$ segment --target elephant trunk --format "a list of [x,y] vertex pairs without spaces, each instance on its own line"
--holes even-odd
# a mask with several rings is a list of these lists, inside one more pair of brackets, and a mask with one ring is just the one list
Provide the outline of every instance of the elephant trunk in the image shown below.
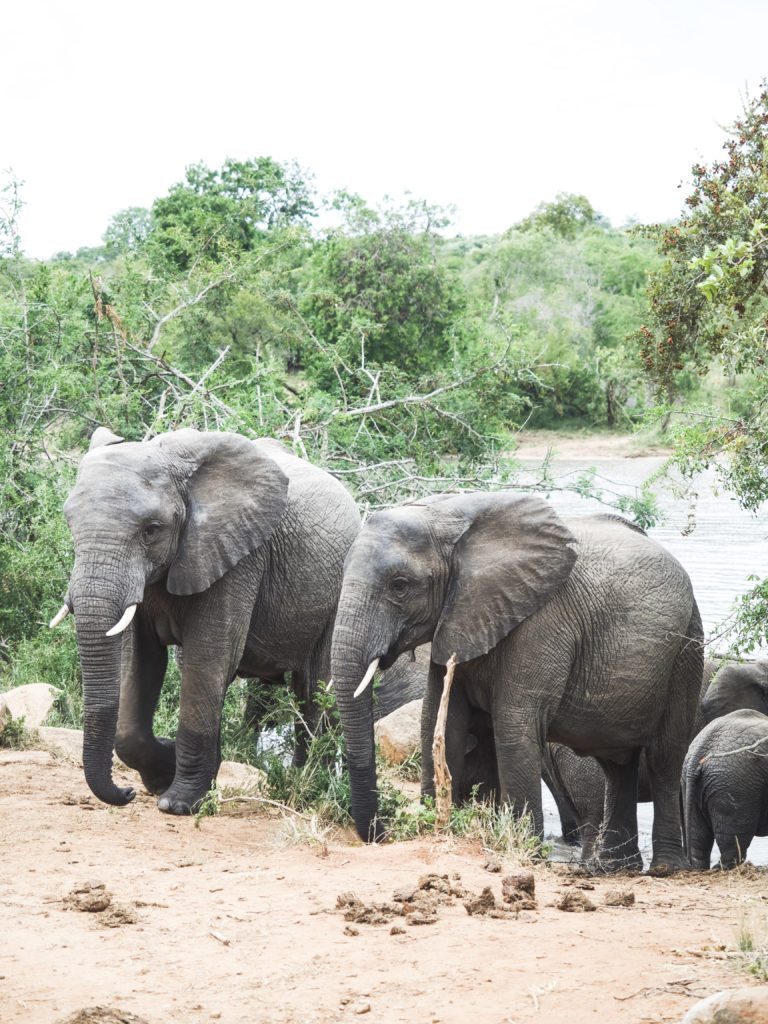
[[108,631],[120,620],[128,603],[121,587],[94,577],[93,570],[85,572],[76,567],[70,590],[76,621],[76,630],[83,682],[84,722],[83,764],[86,780],[92,792],[104,803],[120,806],[129,802],[136,796],[133,788],[120,788],[113,782],[111,770],[120,698],[122,636],[117,635],[107,636]]
[[352,814],[358,834],[366,842],[376,841],[382,837],[383,827],[377,816],[378,802],[373,715],[372,686],[367,686],[356,698],[354,695],[370,664],[377,656],[377,652],[370,653],[367,649],[368,632],[357,615],[351,614],[340,604],[334,631],[331,660],[335,694],[345,740],[351,795]]

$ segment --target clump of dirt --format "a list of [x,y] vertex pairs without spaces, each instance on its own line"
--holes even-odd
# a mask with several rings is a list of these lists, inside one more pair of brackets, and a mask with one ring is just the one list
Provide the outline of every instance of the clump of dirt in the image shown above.
[[605,891],[603,899],[604,905],[612,907],[632,907],[635,903],[635,894],[632,890],[626,889],[613,889]]
[[102,1006],[95,1006],[90,1008],[83,1009],[59,1021],[59,1024],[147,1024],[146,1020],[132,1013],[123,1010]]
[[496,909],[496,901],[493,893],[490,887],[486,886],[479,895],[474,896],[464,902],[465,909],[470,916],[481,915],[487,914],[491,911]]
[[402,907],[387,903],[375,903],[365,904],[352,892],[344,892],[337,896],[336,907],[344,913],[344,919],[349,922],[371,924],[385,924],[390,922],[394,916],[402,915],[403,911]]
[[535,879],[532,871],[525,871],[502,877],[502,901],[516,910],[537,910],[537,904],[535,897]]
[[77,885],[66,895],[62,901],[65,910],[70,910],[99,914],[99,923],[105,927],[119,927],[123,925],[136,923],[137,917],[133,910],[114,901],[112,895],[103,883],[87,881]]
[[485,870],[491,873],[500,873],[502,869],[501,861],[496,857],[492,855],[489,855],[483,865]]
[[557,909],[568,912],[579,912],[596,911],[596,906],[581,890],[576,891],[567,891],[559,894],[553,904]]

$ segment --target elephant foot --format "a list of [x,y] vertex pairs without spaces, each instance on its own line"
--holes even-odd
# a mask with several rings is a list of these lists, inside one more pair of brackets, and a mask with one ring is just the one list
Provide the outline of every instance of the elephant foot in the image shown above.
[[165,790],[159,798],[157,804],[161,812],[178,815],[187,815],[196,813],[212,786],[211,780],[201,784],[185,783],[176,780]]
[[650,877],[668,877],[680,871],[687,871],[691,870],[691,863],[685,854],[681,851],[672,851],[655,854],[647,873]]
[[146,760],[137,768],[147,791],[153,795],[159,795],[163,793],[172,785],[176,772],[175,743],[171,740],[163,738],[158,738],[154,747],[151,761]]

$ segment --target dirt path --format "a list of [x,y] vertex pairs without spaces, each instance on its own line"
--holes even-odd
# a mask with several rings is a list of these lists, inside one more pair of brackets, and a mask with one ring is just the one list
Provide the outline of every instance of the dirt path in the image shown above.
[[[49,1024],[92,1004],[107,1004],[133,1012],[151,1024],[221,1021],[230,1024],[366,1021],[449,1024],[539,1021],[600,1024],[678,1021],[697,996],[750,981],[720,949],[733,944],[744,914],[765,913],[765,875],[711,875],[659,880],[643,877],[595,880],[585,894],[599,907],[594,913],[564,913],[549,904],[576,879],[543,865],[535,871],[539,909],[505,920],[469,916],[460,902],[440,908],[437,923],[416,928],[397,918],[392,923],[354,926],[359,934],[345,934],[346,923],[335,907],[337,895],[351,889],[364,900],[390,901],[394,889],[413,885],[427,872],[459,874],[463,885],[477,892],[489,884],[499,897],[501,875],[485,872],[483,852],[463,842],[426,840],[369,848],[343,839],[327,845],[286,845],[286,828],[278,818],[221,816],[195,822],[160,815],[152,798],[141,796],[128,808],[110,809],[88,796],[81,770],[40,752],[0,753],[0,1020],[5,1024]],[[104,927],[105,914],[68,910],[61,899],[85,881],[104,885],[136,921]],[[637,903],[629,909],[603,907],[605,889],[631,888]],[[403,926],[403,934],[391,935],[392,924]]]

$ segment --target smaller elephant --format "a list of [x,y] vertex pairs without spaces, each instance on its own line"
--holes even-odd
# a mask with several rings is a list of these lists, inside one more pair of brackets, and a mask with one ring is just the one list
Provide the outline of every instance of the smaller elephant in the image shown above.
[[768,716],[753,710],[738,710],[711,722],[694,739],[685,758],[682,777],[682,792],[686,851],[694,869],[709,869],[714,841],[719,847],[721,868],[731,868],[743,862],[753,837],[768,835]]
[[742,662],[714,660],[706,662],[714,667],[714,671],[712,680],[701,700],[701,709],[704,723],[708,723],[737,709],[751,709],[768,715],[768,658]]

